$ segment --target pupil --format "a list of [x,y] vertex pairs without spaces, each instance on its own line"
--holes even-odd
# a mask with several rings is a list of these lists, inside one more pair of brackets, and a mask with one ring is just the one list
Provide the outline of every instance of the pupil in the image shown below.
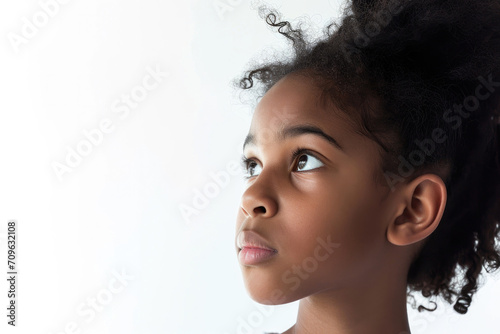
[[250,173],[250,174],[254,174],[253,173],[255,167],[253,161],[250,165],[249,169]]
[[307,157],[306,155],[302,155],[300,159],[299,158],[298,166],[300,169],[304,167],[304,166],[307,161]]

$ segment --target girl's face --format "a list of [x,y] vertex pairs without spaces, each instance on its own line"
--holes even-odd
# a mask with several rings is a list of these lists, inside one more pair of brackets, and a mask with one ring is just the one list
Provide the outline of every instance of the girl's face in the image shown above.
[[[313,84],[311,80],[301,76],[288,75],[273,86],[261,100],[254,112],[249,133],[253,139],[245,144],[243,154],[250,159],[247,185],[238,208],[236,230],[236,250],[239,254],[238,238],[243,230],[257,232],[277,254],[257,264],[240,263],[245,285],[252,299],[262,304],[281,304],[291,302],[327,289],[341,289],[362,282],[385,266],[384,260],[390,248],[386,235],[389,217],[394,217],[394,209],[390,202],[390,189],[376,184],[372,176],[380,163],[378,147],[376,143],[355,132],[353,126],[341,113],[326,109],[318,104],[320,91]],[[305,149],[295,157],[291,156],[299,147]]]

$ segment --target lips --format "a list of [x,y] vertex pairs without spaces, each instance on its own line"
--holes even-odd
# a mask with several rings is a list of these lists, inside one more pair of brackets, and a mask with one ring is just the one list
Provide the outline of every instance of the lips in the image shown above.
[[261,249],[271,251],[276,253],[277,251],[275,248],[271,247],[267,241],[261,236],[256,232],[249,230],[244,230],[239,233],[237,240],[237,247],[240,249],[246,248]]
[[237,238],[238,258],[241,264],[247,266],[253,266],[260,265],[266,263],[273,258],[275,258],[278,254],[277,250],[270,245],[263,237],[256,232],[249,230],[245,230],[240,232]]

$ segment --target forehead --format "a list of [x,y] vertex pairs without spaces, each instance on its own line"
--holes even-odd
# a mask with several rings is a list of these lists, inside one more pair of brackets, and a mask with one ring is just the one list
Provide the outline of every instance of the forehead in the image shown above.
[[311,79],[307,77],[294,74],[290,74],[280,80],[266,93],[257,106],[255,113],[254,118],[268,118],[272,117],[281,118],[299,118],[303,116],[309,115],[318,109],[319,104],[320,92]]
[[254,112],[249,132],[258,138],[262,132],[266,132],[265,135],[268,136],[270,132],[275,133],[290,125],[306,124],[319,126],[325,131],[340,137],[347,135],[347,132],[354,133],[355,126],[349,118],[344,112],[337,109],[330,103],[323,104],[321,98],[321,90],[317,87],[312,78],[296,74],[289,74],[276,83],[264,96],[258,104]]

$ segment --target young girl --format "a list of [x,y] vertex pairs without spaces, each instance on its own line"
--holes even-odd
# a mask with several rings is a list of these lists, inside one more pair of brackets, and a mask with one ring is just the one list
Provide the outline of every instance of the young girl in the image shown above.
[[[347,5],[340,24],[332,23],[326,27],[324,38],[309,43],[302,30],[292,28],[288,21],[280,22],[274,12],[262,6],[260,11],[267,23],[293,43],[294,56],[257,66],[235,83],[244,89],[251,89],[256,81],[261,83],[260,95],[243,149],[247,183],[237,215],[235,246],[245,285],[252,299],[262,304],[277,305],[300,300],[296,323],[285,334],[410,333],[406,304],[413,291],[420,291],[424,297],[441,296],[461,315],[467,312],[483,271],[492,272],[500,267],[500,251],[496,242],[500,229],[500,110],[500,0],[357,0]],[[420,305],[419,310],[432,310]]]

